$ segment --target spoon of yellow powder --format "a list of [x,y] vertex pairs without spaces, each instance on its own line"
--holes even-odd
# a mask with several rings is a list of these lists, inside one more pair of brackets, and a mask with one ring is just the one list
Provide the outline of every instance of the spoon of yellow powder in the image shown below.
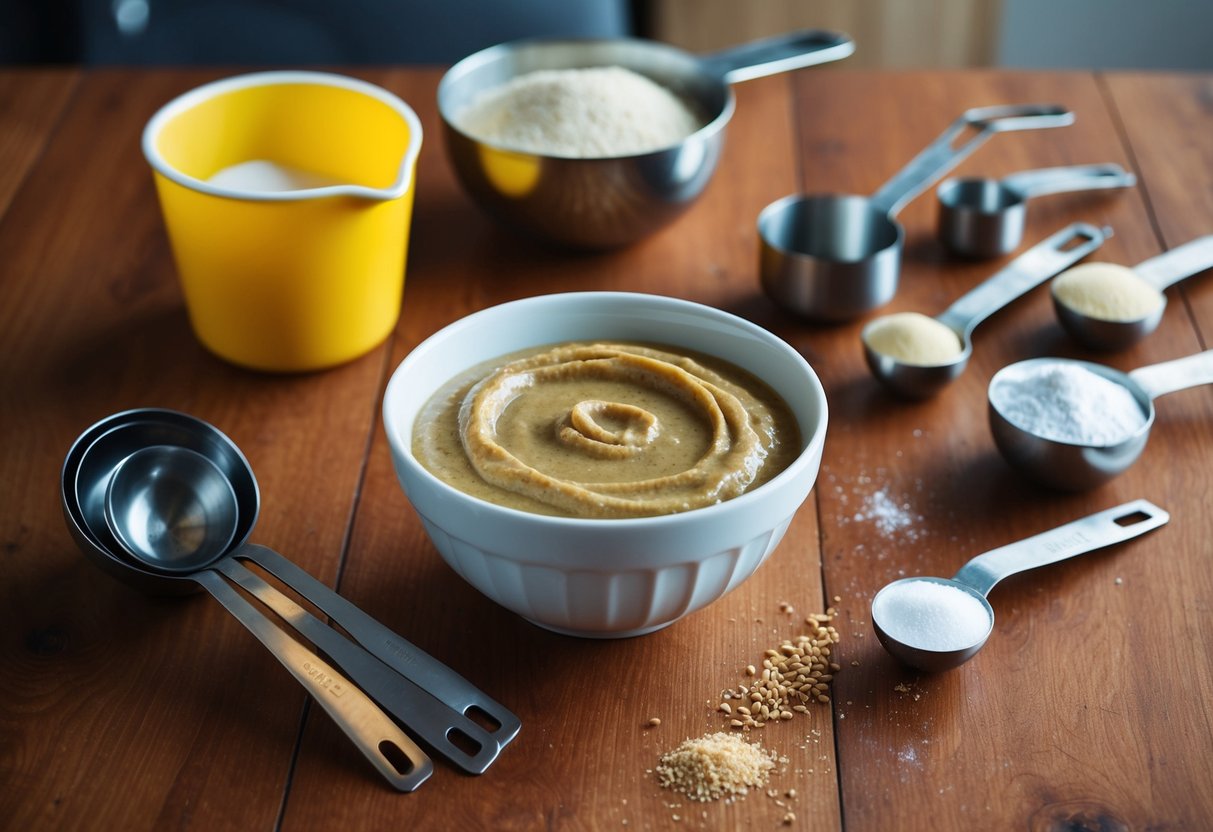
[[865,355],[869,367],[876,378],[897,393],[910,398],[925,398],[935,394],[964,371],[972,351],[972,331],[987,317],[1099,247],[1111,232],[1085,223],[1075,223],[1056,233],[1018,257],[1000,271],[961,297],[942,313],[933,318],[914,312],[897,313],[880,317],[867,325],[862,333]]
[[1059,322],[1076,339],[1093,349],[1118,349],[1127,347],[1153,332],[1161,321],[1166,304],[1165,289],[1175,283],[1213,267],[1213,235],[1196,239],[1130,268],[1116,264],[1099,262],[1079,265],[1058,276],[1050,288]]

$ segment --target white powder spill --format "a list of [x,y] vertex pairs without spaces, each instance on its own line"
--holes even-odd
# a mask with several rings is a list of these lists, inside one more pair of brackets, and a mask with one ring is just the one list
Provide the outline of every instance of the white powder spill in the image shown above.
[[957,587],[925,580],[912,580],[889,585],[877,595],[872,604],[872,617],[884,632],[898,641],[915,648],[943,652],[967,648],[981,641],[988,635],[992,622],[986,608],[973,596]]
[[895,500],[885,487],[865,496],[861,508],[850,517],[853,522],[871,522],[882,536],[887,537],[900,536],[910,540],[917,540],[918,530],[914,525],[923,521],[923,516],[913,511],[910,502],[904,499]]
[[1123,386],[1081,366],[1063,362],[1011,366],[1001,371],[991,384],[989,394],[992,405],[1010,423],[1034,435],[1054,441],[1096,446],[1114,445],[1129,438],[1145,424],[1146,416],[1134,396]]

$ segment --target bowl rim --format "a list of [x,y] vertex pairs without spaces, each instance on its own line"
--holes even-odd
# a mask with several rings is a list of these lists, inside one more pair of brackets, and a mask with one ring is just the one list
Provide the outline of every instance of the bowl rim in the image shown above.
[[[415,168],[423,139],[422,123],[414,110],[398,96],[373,83],[337,73],[305,70],[271,70],[243,74],[219,79],[193,88],[173,98],[158,109],[145,125],[141,138],[141,147],[146,160],[156,173],[187,189],[212,196],[255,202],[297,202],[327,197],[348,196],[387,201],[403,197],[413,185]],[[250,88],[270,86],[325,86],[357,93],[376,100],[395,112],[408,127],[410,137],[400,159],[395,180],[385,188],[346,184],[277,192],[221,187],[185,174],[170,164],[159,149],[158,140],[163,129],[176,117],[210,99],[232,92]]]
[[[439,114],[445,128],[472,143],[501,152],[523,157],[572,163],[601,163],[635,161],[678,151],[692,141],[707,141],[724,130],[736,110],[736,97],[731,84],[707,70],[701,57],[664,42],[634,37],[615,38],[524,38],[495,44],[466,56],[447,69],[440,80],[436,95]],[[644,152],[612,156],[581,157],[558,154],[542,154],[486,140],[468,133],[459,127],[448,101],[450,88],[461,81],[463,76],[504,55],[525,49],[555,48],[565,46],[589,47],[613,44],[630,44],[684,58],[695,64],[705,78],[715,78],[722,87],[724,102],[720,112],[692,133],[675,143]],[[521,76],[512,74],[510,80]]]
[[[828,401],[816,371],[798,351],[776,334],[735,314],[693,301],[648,293],[609,291],[584,291],[531,296],[486,307],[443,326],[414,347],[394,369],[384,390],[382,409],[383,425],[394,462],[408,466],[409,471],[443,496],[474,508],[487,520],[491,518],[561,530],[613,531],[630,533],[651,532],[690,522],[688,518],[707,518],[745,511],[752,505],[769,497],[777,489],[789,488],[820,457],[828,426]],[[425,360],[428,354],[464,331],[475,329],[484,321],[522,307],[541,307],[558,304],[579,304],[588,308],[611,301],[668,307],[725,322],[787,356],[794,366],[804,370],[808,389],[820,417],[810,436],[801,435],[802,450],[783,471],[755,488],[723,502],[670,514],[630,518],[584,518],[534,513],[489,502],[453,487],[422,466],[412,453],[412,436],[403,436],[395,411],[410,368]],[[760,373],[753,373],[786,401],[786,396]],[[816,479],[804,492],[807,498]],[[467,368],[453,369],[451,377]],[[533,346],[558,342],[545,340]],[[429,400],[432,390],[421,403]]]

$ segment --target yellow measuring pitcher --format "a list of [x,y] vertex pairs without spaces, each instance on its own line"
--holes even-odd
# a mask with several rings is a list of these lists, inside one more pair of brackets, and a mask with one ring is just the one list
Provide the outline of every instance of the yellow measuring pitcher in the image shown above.
[[336,365],[368,352],[390,333],[400,314],[417,160],[422,138],[421,123],[409,105],[384,89],[353,78],[321,72],[274,71],[237,76],[201,86],[167,103],[148,122],[142,138],[143,152],[151,166],[192,327],[203,346],[234,364],[267,371],[305,371]]

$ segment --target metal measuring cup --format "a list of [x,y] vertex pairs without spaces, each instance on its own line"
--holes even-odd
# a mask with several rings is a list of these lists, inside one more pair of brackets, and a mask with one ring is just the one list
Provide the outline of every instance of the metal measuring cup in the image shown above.
[[[259,513],[260,495],[250,464],[234,443],[214,426],[183,413],[159,409],[143,409],[114,414],[86,430],[70,448],[61,473],[61,494],[67,526],[86,555],[112,576],[146,591],[180,593],[201,584],[242,620],[265,616],[246,602],[238,613],[227,600],[244,601],[219,574],[239,585],[327,654],[350,679],[435,750],[468,773],[482,774],[520,730],[519,718],[448,667],[411,644],[285,558],[263,546],[246,543]],[[196,501],[220,529],[185,529],[182,534],[193,535],[194,548],[185,550],[181,564],[139,556],[114,533],[111,489],[126,465],[148,467],[153,459],[163,464],[164,471],[186,471],[178,497]],[[256,563],[320,609],[350,635],[348,640],[242,564],[245,560]],[[212,558],[196,551],[204,539],[228,541],[211,549]],[[492,720],[496,728],[483,728],[468,716],[473,709]],[[293,643],[280,630],[275,641]]]
[[1132,267],[1130,278],[1139,279],[1160,294],[1157,308],[1139,318],[1130,320],[1108,320],[1091,316],[1070,307],[1058,297],[1055,283],[1051,293],[1056,314],[1064,329],[1079,342],[1091,348],[1108,350],[1126,348],[1153,332],[1161,322],[1166,305],[1165,289],[1182,280],[1213,268],[1213,234],[1190,241]]
[[[1157,397],[1196,386],[1213,383],[1213,349],[1185,357],[1139,368],[1127,373],[1096,363],[1060,358],[1040,358],[1023,361],[1005,367],[992,377],[988,390],[988,415],[991,432],[1001,454],[1010,464],[1041,484],[1060,489],[1074,491],[1093,488],[1117,476],[1133,464],[1145,448],[1156,414],[1153,402]],[[1010,421],[996,406],[994,390],[1007,376],[1025,368],[1057,364],[1069,364],[1082,367],[1124,387],[1135,399],[1144,417],[1143,425],[1121,441],[1105,445],[1090,445],[1063,441],[1036,434]]]
[[934,319],[955,334],[959,348],[954,358],[943,363],[930,365],[914,364],[880,352],[870,344],[870,335],[885,322],[887,316],[875,319],[866,326],[861,334],[866,361],[874,376],[893,391],[909,398],[926,398],[938,392],[962,373],[972,355],[972,334],[976,327],[992,314],[1099,247],[1111,232],[1085,223],[1074,223],[1051,236],[1019,256],[1004,268],[961,297]]
[[[959,666],[976,654],[984,645],[994,626],[994,611],[986,596],[999,581],[1017,573],[1051,564],[1134,538],[1167,523],[1170,519],[1167,512],[1146,500],[1135,500],[971,558],[951,579],[932,577],[910,577],[891,582],[874,596],[871,606],[873,628],[881,643],[891,655],[908,665],[927,672],[938,672]],[[893,605],[887,603],[892,595],[916,580],[953,588],[979,603],[988,616],[988,625],[981,636],[951,649],[934,649],[915,642],[913,623],[897,616]],[[914,609],[916,614],[926,617],[933,615],[931,609]]]
[[[1071,125],[1074,115],[1057,105],[1015,105],[969,109],[871,197],[843,194],[791,195],[770,204],[760,213],[757,223],[761,243],[760,272],[763,289],[776,303],[811,319],[840,321],[852,319],[891,300],[897,289],[904,230],[894,217],[903,206],[996,133]],[[955,147],[954,142],[968,130],[974,133]]]
[[1070,192],[1131,187],[1136,183],[1136,177],[1115,163],[1059,167],[1024,171],[1001,179],[979,178],[949,179],[937,188],[938,208],[938,238],[951,252],[968,257],[997,257],[1014,250],[1021,242],[1026,219],[1028,200],[1040,196]]

